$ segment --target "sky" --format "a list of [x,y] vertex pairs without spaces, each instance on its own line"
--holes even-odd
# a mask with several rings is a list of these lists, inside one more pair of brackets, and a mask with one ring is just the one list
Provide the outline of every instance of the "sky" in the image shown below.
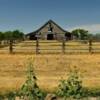
[[28,33],[36,30],[37,29],[50,19],[51,19],[61,26],[64,29],[68,31],[72,31],[74,29],[78,28],[82,28],[88,30],[89,30],[90,33],[95,33],[100,32],[100,0],[0,0],[0,31],[6,31],[19,29],[21,31],[25,33]]

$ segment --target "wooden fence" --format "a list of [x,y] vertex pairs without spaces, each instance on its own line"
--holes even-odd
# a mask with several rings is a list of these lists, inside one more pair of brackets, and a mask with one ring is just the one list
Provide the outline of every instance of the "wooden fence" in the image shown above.
[[33,54],[31,53],[40,54],[56,54],[60,53],[65,54],[70,53],[74,54],[75,53],[100,53],[100,42],[98,42],[90,40],[88,41],[89,40],[75,41],[54,41],[50,40],[52,41],[42,40],[37,40],[35,41],[24,41],[20,43],[13,43],[13,41],[10,41],[8,46],[0,48],[0,53],[11,53],[9,54],[18,53],[23,53],[30,54],[28,53]]

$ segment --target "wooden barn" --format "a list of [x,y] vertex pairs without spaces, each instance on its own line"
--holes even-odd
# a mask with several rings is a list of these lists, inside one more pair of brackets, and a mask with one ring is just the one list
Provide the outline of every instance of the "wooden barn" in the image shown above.
[[71,33],[67,31],[62,28],[57,24],[53,21],[51,20],[49,20],[49,21],[45,23],[45,24],[35,31],[30,33],[26,34],[26,38],[30,40],[36,40],[37,38],[37,37],[43,40],[54,40],[63,39],[70,40],[72,36],[71,37]]

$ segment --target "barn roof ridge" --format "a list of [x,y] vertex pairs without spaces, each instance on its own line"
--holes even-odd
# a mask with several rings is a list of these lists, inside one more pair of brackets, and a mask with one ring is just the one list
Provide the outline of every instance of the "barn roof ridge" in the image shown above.
[[37,33],[49,23],[52,23],[62,30],[64,32],[69,32],[65,30],[57,24],[57,23],[50,19],[51,20],[49,20],[39,28],[36,30],[25,35],[37,34],[35,33]]

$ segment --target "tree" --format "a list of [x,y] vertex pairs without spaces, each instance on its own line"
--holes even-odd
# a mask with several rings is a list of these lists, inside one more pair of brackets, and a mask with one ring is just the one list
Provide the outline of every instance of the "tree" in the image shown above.
[[23,40],[24,36],[24,34],[18,30],[13,30],[15,31],[8,31],[4,33],[4,39],[7,40]]
[[4,39],[4,35],[3,32],[0,32],[0,43],[1,45],[1,41]]
[[24,36],[24,34],[18,30],[15,30],[11,33],[13,33],[13,36],[14,40],[23,40]]
[[4,34],[4,38],[5,40],[9,40],[13,39],[12,36],[13,38],[13,33],[10,31],[6,31]]
[[72,31],[73,36],[74,36],[78,39],[79,39],[83,40],[88,39],[89,35],[88,31],[83,29],[76,29]]

